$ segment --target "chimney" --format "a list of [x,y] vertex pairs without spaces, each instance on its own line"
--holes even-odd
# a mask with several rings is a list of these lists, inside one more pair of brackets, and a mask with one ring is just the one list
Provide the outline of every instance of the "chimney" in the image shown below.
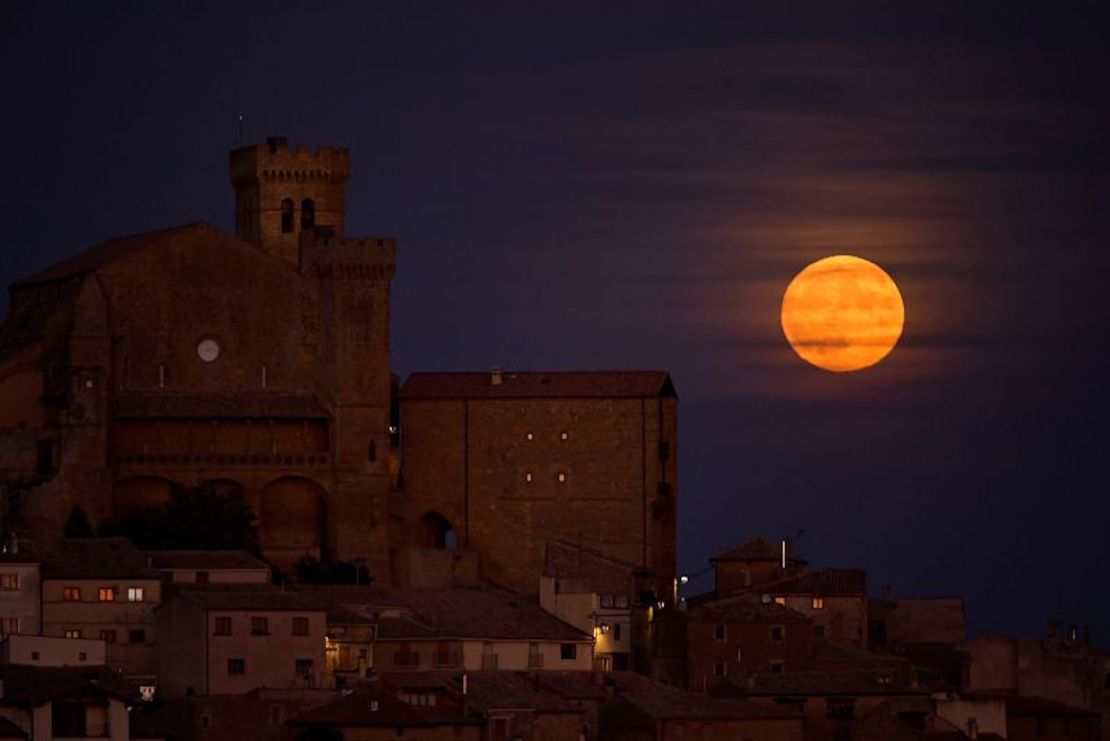
[[496,366],[491,369],[490,379],[491,386],[499,386],[503,384],[503,378],[502,369]]

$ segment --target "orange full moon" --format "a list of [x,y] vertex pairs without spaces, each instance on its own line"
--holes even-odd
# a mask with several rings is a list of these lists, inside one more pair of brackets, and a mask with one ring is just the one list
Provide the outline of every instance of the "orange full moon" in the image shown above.
[[785,291],[781,312],[781,323],[787,341],[801,358],[822,369],[837,372],[855,371],[875,365],[891,352],[901,337],[904,323],[904,304],[897,285],[885,271],[870,261],[850,255],[835,255],[813,262],[796,275]]

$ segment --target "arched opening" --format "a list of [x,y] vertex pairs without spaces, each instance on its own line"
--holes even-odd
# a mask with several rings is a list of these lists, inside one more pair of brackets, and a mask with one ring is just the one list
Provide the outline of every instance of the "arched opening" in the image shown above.
[[281,204],[281,231],[284,233],[292,233],[294,230],[294,203],[292,199],[286,197]]
[[437,512],[429,512],[422,518],[420,527],[421,539],[420,546],[438,548],[454,551],[458,549],[458,539],[457,534],[450,522]]
[[327,524],[326,513],[326,491],[312,480],[296,477],[284,477],[268,484],[261,490],[259,510],[259,535],[262,547],[267,556],[279,563],[291,564],[304,555],[322,558],[327,556],[326,541]]
[[313,200],[307,198],[302,200],[301,209],[301,226],[302,230],[314,229],[315,225],[315,205]]
[[145,510],[153,510],[160,509],[168,503],[171,497],[172,483],[168,480],[156,477],[133,477],[116,482],[113,488],[112,499],[112,517],[117,518],[124,518]]

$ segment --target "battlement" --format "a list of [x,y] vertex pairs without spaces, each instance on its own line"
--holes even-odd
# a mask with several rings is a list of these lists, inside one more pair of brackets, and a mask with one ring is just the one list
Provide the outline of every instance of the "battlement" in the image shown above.
[[233,185],[238,186],[256,183],[262,180],[270,182],[290,181],[295,182],[317,182],[341,184],[346,182],[350,173],[350,151],[347,147],[319,146],[314,148],[304,145],[291,148],[286,137],[268,137],[265,143],[240,147],[230,152],[230,174]]
[[328,229],[321,229],[313,232],[303,231],[300,236],[300,253],[302,266],[310,267],[315,274],[327,278],[380,280],[392,278],[395,270],[396,241],[395,237],[379,237],[345,238],[337,236]]

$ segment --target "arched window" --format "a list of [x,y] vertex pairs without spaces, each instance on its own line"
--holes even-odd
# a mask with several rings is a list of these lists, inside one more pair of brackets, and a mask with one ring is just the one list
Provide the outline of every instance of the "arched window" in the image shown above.
[[294,231],[294,203],[292,199],[287,198],[282,201],[281,208],[281,229],[283,233],[290,233]]
[[313,200],[307,198],[302,201],[301,208],[301,226],[302,230],[315,228],[315,206]]

